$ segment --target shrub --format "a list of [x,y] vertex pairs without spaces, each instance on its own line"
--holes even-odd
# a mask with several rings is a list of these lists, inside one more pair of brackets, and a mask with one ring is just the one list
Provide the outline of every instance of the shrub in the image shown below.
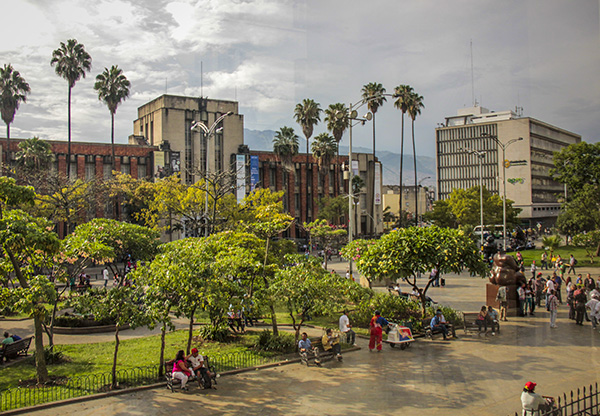
[[113,325],[116,323],[108,318],[96,320],[92,317],[80,316],[66,315],[61,316],[56,316],[54,322],[54,326],[75,328],[78,327],[100,326],[109,325]]
[[[44,347],[44,355],[46,364],[60,364],[69,361],[67,358],[62,352],[57,350],[52,347]],[[35,361],[36,353],[34,350],[33,358],[31,362],[35,367],[36,359]]]
[[289,334],[281,334],[276,336],[272,334],[271,330],[263,330],[260,334],[254,346],[255,349],[263,351],[275,352],[288,353],[294,352],[296,347],[295,343],[295,339],[293,335]]
[[417,302],[400,297],[385,293],[378,293],[372,297],[363,300],[358,306],[356,310],[351,313],[351,321],[355,325],[367,328],[375,310],[380,311],[381,315],[390,321],[395,323],[408,322],[412,323],[413,328],[420,323],[421,315],[420,306]]
[[225,342],[229,340],[231,335],[228,327],[224,324],[213,326],[215,325],[205,325],[201,326],[199,330],[199,334],[203,339],[208,340],[220,342]]

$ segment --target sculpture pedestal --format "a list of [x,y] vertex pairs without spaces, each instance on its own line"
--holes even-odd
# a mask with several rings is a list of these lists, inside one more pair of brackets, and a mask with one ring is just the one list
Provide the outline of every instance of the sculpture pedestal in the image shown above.
[[[517,285],[511,285],[506,287],[507,295],[507,316],[517,316],[518,304]],[[497,293],[500,286],[494,284],[488,283],[486,286],[486,305],[490,305],[499,311],[500,309],[500,303],[496,299]]]

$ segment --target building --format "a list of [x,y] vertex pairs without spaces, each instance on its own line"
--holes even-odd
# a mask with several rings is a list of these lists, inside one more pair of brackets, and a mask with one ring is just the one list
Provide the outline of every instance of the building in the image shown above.
[[[134,121],[133,132],[129,143],[144,142],[159,148],[154,160],[154,170],[160,175],[179,171],[185,183],[192,184],[202,177],[206,170],[207,158],[210,172],[221,172],[230,168],[231,155],[237,153],[239,146],[243,144],[243,115],[238,114],[238,103],[234,101],[215,100],[199,97],[189,97],[169,95],[164,94],[138,108],[138,118]],[[191,130],[194,122],[200,122],[208,128],[214,127],[214,133],[209,136]],[[216,120],[229,112],[233,113],[225,117],[218,125],[214,125]]]
[[[307,162],[306,154],[301,154],[294,156],[289,166],[285,166],[277,155],[272,152],[256,151],[249,151],[248,157],[250,160],[248,164],[251,178],[248,184],[248,191],[257,187],[269,188],[273,191],[284,191],[283,203],[285,211],[295,218],[295,226],[286,233],[286,237],[297,238],[306,236],[301,227],[302,223],[314,221],[319,216],[319,201],[326,197],[336,197],[342,195],[348,195],[348,156],[334,157],[328,166],[319,168],[316,160],[310,155]],[[372,154],[353,153],[354,174],[360,176],[365,184],[362,188],[355,205],[355,235],[378,234],[383,233],[382,211],[381,202],[372,205],[367,203],[372,196],[373,190],[378,187],[368,186],[376,179],[375,168],[379,169],[379,190],[381,186],[381,164],[374,160]],[[340,224],[347,225],[349,220],[344,215],[340,219]],[[307,194],[306,180],[309,184]]]
[[[433,190],[424,186],[418,185],[418,192],[414,192],[416,187],[405,185],[402,187],[403,191],[402,201],[403,205],[403,210],[411,214],[412,219],[413,218],[418,207],[419,218],[421,218],[424,213],[431,210],[435,195]],[[389,208],[389,212],[397,218],[399,211],[399,185],[383,185],[383,204],[384,210]]]
[[549,172],[552,167],[553,153],[571,144],[581,142],[581,136],[533,118],[527,117],[520,117],[511,111],[493,112],[481,107],[473,107],[460,110],[456,116],[447,117],[443,126],[436,129],[437,180],[438,198],[444,200],[456,188],[469,188],[480,184],[479,160],[476,152],[482,156],[482,175],[483,185],[492,192],[502,196],[505,189],[507,199],[514,201],[513,206],[522,210],[519,216],[524,226],[535,226],[539,223],[543,226],[553,226],[560,209],[559,197],[563,191],[563,185],[551,179]]

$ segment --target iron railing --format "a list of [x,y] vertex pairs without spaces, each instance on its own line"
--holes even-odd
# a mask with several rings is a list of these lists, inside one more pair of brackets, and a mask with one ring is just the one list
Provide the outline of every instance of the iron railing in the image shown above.
[[[589,385],[589,388],[583,387],[582,389],[578,388],[576,392],[572,391],[568,394],[564,393],[562,397],[558,395],[555,405],[550,409],[536,411],[532,412],[534,416],[596,416],[600,415],[600,411],[598,382],[593,385]],[[515,412],[515,416],[520,416],[522,412]]]

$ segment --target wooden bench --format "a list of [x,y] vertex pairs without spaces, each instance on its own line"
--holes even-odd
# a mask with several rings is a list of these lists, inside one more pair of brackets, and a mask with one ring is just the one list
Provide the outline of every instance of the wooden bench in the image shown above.
[[[434,335],[438,334],[442,334],[442,332],[434,332],[431,327],[431,320],[434,318],[427,318],[422,320],[422,329],[424,332],[426,337],[432,340],[433,340]],[[448,329],[449,334],[448,335],[454,337],[452,338],[457,338],[456,335],[454,326],[450,323],[449,322],[445,322],[445,324]]]
[[[320,362],[327,361],[336,357],[332,350],[327,351],[323,348],[322,341],[322,337],[309,337],[309,339],[313,348],[317,349]],[[306,365],[308,366],[311,359],[315,359],[314,354],[307,354]],[[341,335],[335,331],[334,335],[338,336],[341,342]]]
[[6,358],[6,360],[19,357],[20,356],[27,356],[30,345],[33,337],[29,337],[14,342],[10,344],[6,344],[0,351],[0,363],[4,363],[4,359]]
[[[172,392],[174,391],[174,385],[178,384],[181,388],[181,380],[177,379],[174,379],[172,375],[173,371],[174,360],[169,360],[164,363],[164,374],[168,389]],[[204,360],[204,365],[208,370],[211,374],[211,381],[213,385],[217,385],[217,373],[213,365],[211,365],[210,361],[208,356],[203,356]],[[187,380],[189,381],[197,380],[196,375],[194,374]]]
[[[469,332],[474,332],[479,333],[479,327],[477,323],[477,319],[480,313],[477,312],[470,313],[463,313],[464,329],[465,335]],[[499,323],[495,323],[496,328],[498,333],[500,332],[500,327]],[[488,320],[488,328],[492,327],[492,325]]]

